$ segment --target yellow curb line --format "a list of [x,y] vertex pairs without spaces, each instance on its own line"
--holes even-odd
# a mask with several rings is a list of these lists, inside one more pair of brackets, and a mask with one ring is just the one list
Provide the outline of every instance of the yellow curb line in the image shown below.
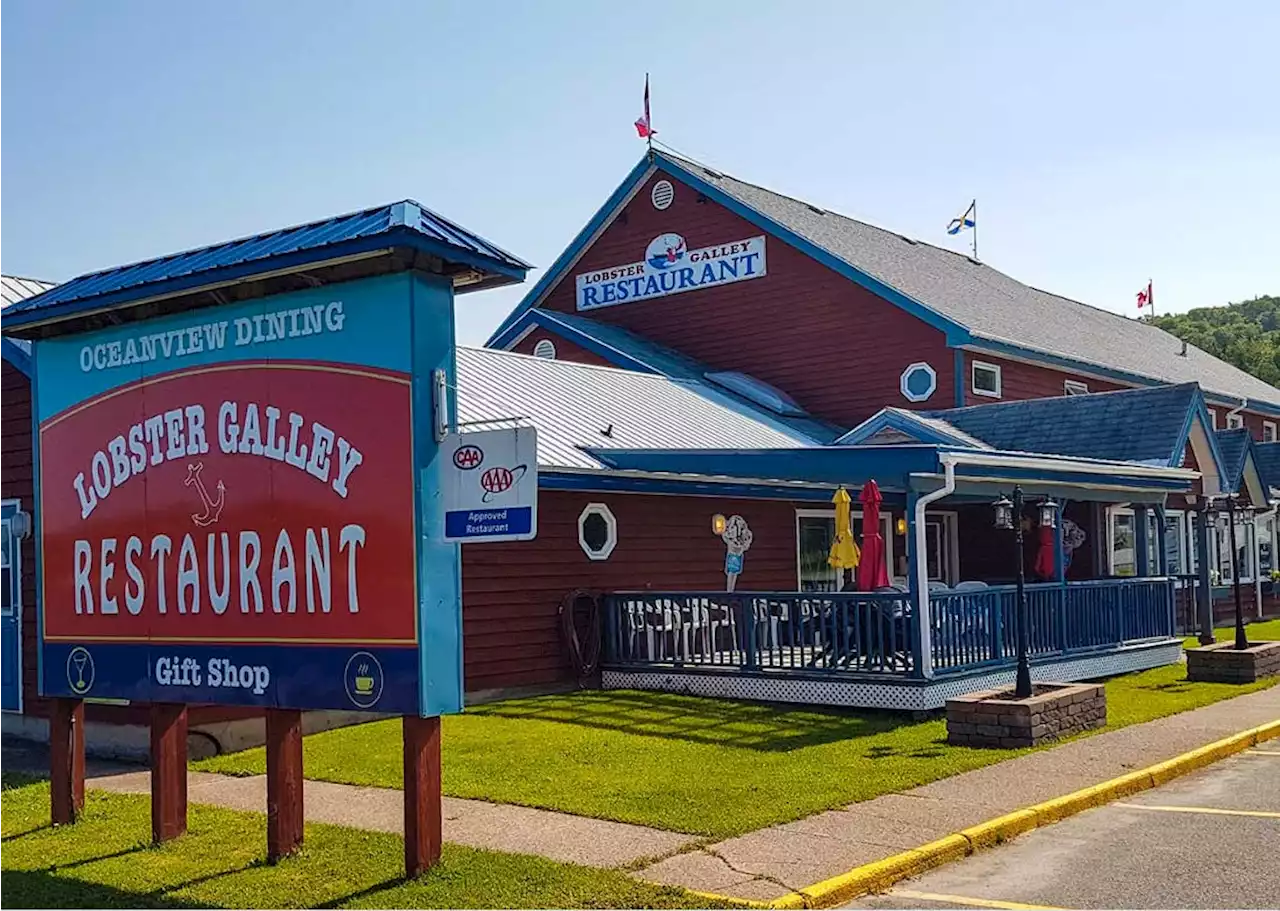
[[1080,812],[1163,784],[1175,778],[1280,736],[1280,719],[1239,733],[1139,771],[1001,816],[924,845],[862,866],[812,885],[771,902],[750,901],[708,892],[692,893],[710,900],[759,908],[788,909],[827,908],[871,892],[884,891],[896,882],[1010,839],[1038,827],[1052,824]]

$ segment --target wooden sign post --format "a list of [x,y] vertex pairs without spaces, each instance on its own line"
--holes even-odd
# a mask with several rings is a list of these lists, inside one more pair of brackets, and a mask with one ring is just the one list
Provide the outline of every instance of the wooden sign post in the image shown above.
[[187,784],[187,746],[188,718],[186,705],[171,703],[152,703],[150,707],[151,811],[153,844],[160,844],[184,834],[187,830],[188,789]]
[[303,842],[304,831],[303,776],[303,752],[301,711],[268,708],[266,715],[267,815],[268,861],[273,864],[299,849]]
[[55,824],[69,824],[75,822],[83,809],[85,798],[84,778],[85,774],[84,702],[80,699],[57,698],[52,700],[50,722],[51,801],[51,821]]
[[441,856],[442,836],[441,753],[440,745],[441,720],[439,716],[429,717],[403,716],[404,837],[406,877],[413,878],[423,874],[438,862]]

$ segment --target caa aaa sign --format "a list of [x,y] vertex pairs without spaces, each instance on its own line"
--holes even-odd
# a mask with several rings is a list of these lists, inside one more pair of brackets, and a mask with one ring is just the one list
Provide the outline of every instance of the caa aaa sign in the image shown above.
[[582,311],[666,296],[692,290],[759,278],[766,275],[766,242],[764,236],[736,239],[697,249],[689,249],[685,239],[681,234],[669,233],[653,238],[644,252],[644,258],[639,261],[576,275],[576,309]]
[[[440,518],[421,513],[414,477],[438,461],[431,433],[415,434],[412,404],[419,370],[411,334],[409,277],[401,276],[287,296],[37,344],[44,694],[432,714],[459,708],[457,548],[442,541]],[[444,339],[425,371],[450,364],[450,300],[440,299],[434,331]],[[436,544],[423,544],[432,590],[423,591],[417,542],[419,526]],[[447,694],[429,707],[421,697],[427,680]]]
[[442,446],[444,479],[445,538],[460,541],[511,541],[530,540],[536,537],[538,480],[536,429],[528,427],[448,435]]

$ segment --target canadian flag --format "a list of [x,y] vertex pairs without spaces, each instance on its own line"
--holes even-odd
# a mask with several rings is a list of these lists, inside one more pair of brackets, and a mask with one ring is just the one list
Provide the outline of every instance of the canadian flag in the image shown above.
[[640,138],[648,138],[656,134],[656,130],[652,130],[650,115],[650,103],[649,80],[648,74],[646,74],[644,94],[644,109],[643,116],[635,121],[635,127]]
[[1140,310],[1145,306],[1154,306],[1153,289],[1150,278],[1147,287],[1141,290],[1137,294],[1137,306]]

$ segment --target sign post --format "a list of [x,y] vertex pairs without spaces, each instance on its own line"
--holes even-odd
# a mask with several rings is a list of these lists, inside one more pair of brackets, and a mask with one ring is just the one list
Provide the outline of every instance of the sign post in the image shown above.
[[[443,438],[456,422],[453,294],[524,281],[529,265],[409,199],[397,203],[79,277],[5,309],[4,333],[33,341],[39,694],[51,700],[52,815],[55,822],[73,822],[83,802],[84,700],[121,700],[150,705],[154,841],[162,842],[185,831],[187,704],[252,707],[266,713],[268,781],[268,857],[273,863],[298,848],[303,838],[302,711],[360,711],[405,717],[407,873],[418,874],[440,857],[440,715],[462,710],[461,577],[459,545],[445,530]],[[489,477],[493,498],[519,482],[510,470]],[[534,526],[532,511],[510,521]]]
[[[447,539],[440,497],[442,458],[431,429],[433,371],[454,372],[451,283],[436,276],[401,273],[194,310],[42,340],[35,346],[39,435],[42,694],[55,698],[55,818],[70,822],[82,800],[83,698],[125,699],[151,704],[153,839],[159,843],[185,832],[187,704],[261,706],[267,717],[269,860],[295,851],[303,837],[301,710],[358,710],[411,716],[411,731],[431,730],[420,718],[461,709],[460,569],[457,544]],[[419,736],[425,771],[406,795],[438,818],[439,798],[421,794],[439,782],[438,721],[434,736]],[[413,869],[423,869],[438,856],[439,818],[425,827]]]

